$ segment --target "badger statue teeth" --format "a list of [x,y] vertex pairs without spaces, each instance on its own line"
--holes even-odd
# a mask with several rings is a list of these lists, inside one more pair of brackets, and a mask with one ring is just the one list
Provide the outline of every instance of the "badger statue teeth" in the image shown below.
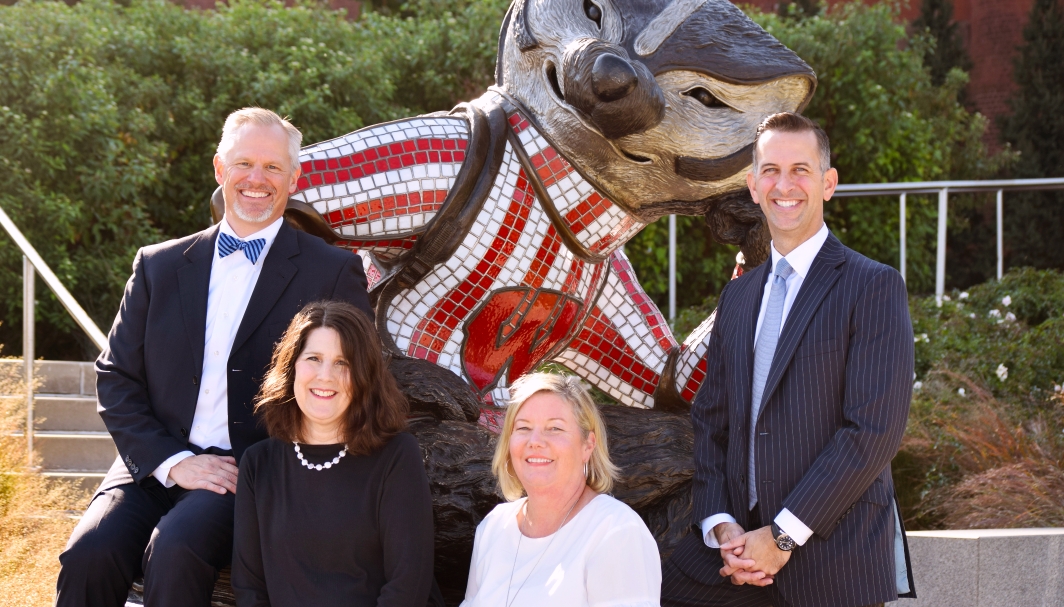
[[487,403],[504,404],[511,380],[549,360],[558,361],[627,406],[686,411],[704,374],[702,359],[712,322],[700,326],[683,345],[676,343],[662,315],[640,287],[620,247],[643,227],[666,213],[704,215],[718,241],[740,244],[747,260],[756,265],[768,252],[761,214],[746,194],[744,177],[757,124],[770,113],[803,108],[816,86],[812,69],[725,0],[516,0],[508,10],[500,36],[495,85],[479,98],[450,112],[385,123],[305,148],[301,154],[303,174],[286,213],[290,221],[364,257],[381,336],[395,353],[427,361],[455,372]]

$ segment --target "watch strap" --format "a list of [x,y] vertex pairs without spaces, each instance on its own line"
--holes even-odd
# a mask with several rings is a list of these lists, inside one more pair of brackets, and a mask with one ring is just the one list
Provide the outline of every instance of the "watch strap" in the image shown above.
[[774,522],[772,522],[770,529],[774,541],[779,549],[785,551],[792,551],[797,545],[794,539],[785,532]]

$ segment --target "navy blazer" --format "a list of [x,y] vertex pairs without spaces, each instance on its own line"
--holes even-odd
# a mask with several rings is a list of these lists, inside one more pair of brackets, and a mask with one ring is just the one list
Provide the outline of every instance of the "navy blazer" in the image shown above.
[[[895,506],[890,464],[900,445],[910,406],[914,361],[913,336],[905,284],[897,271],[848,249],[830,234],[814,261],[784,323],[766,383],[763,403],[755,427],[758,515],[766,525],[785,507],[815,532],[805,545],[797,548],[775,580],[777,590],[794,607],[854,606],[895,600],[898,595],[895,574]],[[747,463],[756,323],[771,260],[730,282],[722,292],[707,353],[708,373],[695,398],[691,414],[695,430],[694,525],[714,514],[728,512],[749,531]],[[689,576],[705,584],[722,583],[720,551],[706,546],[700,530],[686,537],[671,558]]]
[[[96,361],[98,408],[120,454],[98,491],[130,482],[141,482],[169,457],[189,448],[188,437],[195,412],[202,369],[210,276],[219,225],[189,236],[142,248],[133,262],[133,273],[126,285],[120,308],[108,337],[108,345]],[[348,301],[373,317],[366,290],[366,283],[361,258],[283,223],[269,251],[235,337],[228,363],[228,425],[233,452],[238,461],[246,448],[267,436],[253,416],[253,401],[270,361],[273,348],[294,315],[308,302],[329,299]]]

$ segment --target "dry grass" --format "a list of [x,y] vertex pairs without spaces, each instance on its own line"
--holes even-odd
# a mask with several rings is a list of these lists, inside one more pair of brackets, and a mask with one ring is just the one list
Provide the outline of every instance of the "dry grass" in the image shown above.
[[1059,467],[1045,462],[1023,461],[968,476],[958,484],[945,491],[938,501],[937,510],[943,515],[942,522],[949,529],[1059,527],[1064,526],[1064,474]]
[[[24,409],[20,399],[0,399],[0,590],[0,607],[41,607],[54,604],[55,582],[59,568],[58,557],[76,523],[72,515],[86,506],[84,493],[36,474],[26,472],[26,452],[24,439],[9,436],[14,431],[23,429]],[[24,390],[17,378],[0,377],[0,394],[18,394]]]
[[[977,528],[1020,528],[1064,526],[1064,443],[1061,439],[1061,420],[1051,413],[1064,411],[1064,395],[1055,396],[1056,408],[1018,422],[1021,418],[1010,404],[997,399],[983,386],[967,376],[945,370],[930,373],[925,389],[936,393],[937,409],[924,419],[914,419],[902,448],[926,468],[939,471],[943,480],[925,494],[918,508],[917,519],[923,522],[933,522],[932,527],[954,529]],[[963,406],[953,401],[957,387],[964,387],[967,393]]]

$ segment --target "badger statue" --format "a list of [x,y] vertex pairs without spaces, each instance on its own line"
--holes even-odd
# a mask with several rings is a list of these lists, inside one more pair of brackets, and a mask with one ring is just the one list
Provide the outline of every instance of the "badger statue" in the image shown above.
[[[462,585],[476,522],[498,499],[490,473],[491,435],[475,424],[479,405],[505,404],[510,381],[549,360],[562,364],[630,409],[628,425],[616,424],[623,408],[607,407],[611,449],[625,471],[616,493],[645,516],[666,553],[688,526],[691,435],[687,419],[674,414],[686,411],[704,375],[704,354],[712,323],[710,319],[678,345],[660,312],[641,288],[621,247],[644,226],[667,214],[704,215],[717,241],[739,245],[754,266],[767,257],[768,241],[760,210],[750,199],[745,182],[757,125],[772,112],[801,110],[812,96],[817,81],[810,67],[726,0],[515,0],[504,18],[499,39],[495,83],[482,96],[449,111],[381,124],[302,149],[299,189],[289,201],[286,217],[303,229],[362,255],[381,339],[398,359],[415,360],[440,371],[427,383],[445,385],[450,371],[473,389],[463,412],[414,428],[422,443],[436,502],[440,586]],[[432,390],[411,379],[404,390]]]

